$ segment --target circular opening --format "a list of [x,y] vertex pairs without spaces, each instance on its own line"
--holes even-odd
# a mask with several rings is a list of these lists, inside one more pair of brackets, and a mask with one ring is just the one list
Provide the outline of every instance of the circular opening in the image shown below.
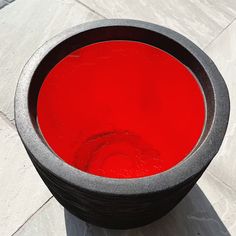
[[[224,137],[228,122],[230,106],[227,88],[222,77],[214,64],[207,55],[191,42],[187,39],[175,32],[157,25],[139,21],[118,19],[102,20],[81,25],[68,30],[60,34],[43,45],[31,58],[22,71],[18,84],[15,97],[15,117],[17,129],[26,149],[35,165],[53,178],[66,182],[65,188],[69,183],[68,188],[75,186],[86,191],[91,191],[106,194],[127,195],[153,193],[158,191],[169,190],[193,180],[203,172],[218,151]],[[37,104],[39,91],[43,82],[52,68],[66,56],[72,52],[87,45],[99,42],[104,42],[111,40],[128,40],[142,42],[160,49],[168,53],[177,59],[184,65],[191,70],[200,84],[204,94],[206,103],[205,122],[203,133],[197,145],[189,155],[182,161],[172,168],[161,173],[141,178],[118,179],[101,177],[81,171],[68,164],[53,153],[49,147],[45,142],[40,131],[37,120]]]
[[[194,148],[197,144],[203,131],[205,116],[204,96],[199,82],[188,68],[173,56],[159,48],[146,43],[127,40],[113,40],[102,42],[94,43],[81,47],[60,58],[44,76],[37,103],[37,111],[38,123],[42,134],[48,144],[57,155],[69,164],[83,171],[100,176],[115,178],[134,178],[147,176],[160,173],[173,167],[185,158]],[[174,47],[173,51],[178,51],[178,47]]]

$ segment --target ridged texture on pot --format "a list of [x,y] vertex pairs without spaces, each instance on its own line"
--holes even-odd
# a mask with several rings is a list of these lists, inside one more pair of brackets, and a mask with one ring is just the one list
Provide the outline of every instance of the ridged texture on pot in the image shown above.
[[168,190],[149,194],[136,195],[138,194],[130,195],[122,195],[118,196],[92,192],[80,188],[69,183],[47,171],[44,167],[40,165],[27,149],[27,151],[36,169],[46,185],[57,200],[69,211],[76,216],[90,223],[103,227],[125,229],[137,227],[150,223],[161,217],[167,213],[190,191],[203,172],[199,173],[188,181]]

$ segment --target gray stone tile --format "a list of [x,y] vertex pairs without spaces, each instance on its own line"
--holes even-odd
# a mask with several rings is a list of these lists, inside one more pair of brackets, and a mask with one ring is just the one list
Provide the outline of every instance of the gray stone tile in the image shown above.
[[24,65],[36,49],[51,37],[65,29],[81,23],[101,18],[74,0],[18,0],[0,11],[0,76],[0,111],[6,114],[11,121],[14,117],[13,112],[13,102],[16,85],[21,71]]
[[47,189],[37,173],[25,151],[25,150],[15,129],[12,124],[8,124],[4,119],[0,117],[0,189],[0,235],[3,236],[12,234],[36,211],[50,198],[51,194]]
[[198,1],[180,0],[168,0],[170,1],[162,0],[118,0],[95,0],[97,1],[89,0],[79,0],[101,14],[108,18],[130,18],[148,21],[168,27],[179,32],[188,37],[201,47],[205,46],[224,28],[230,23],[235,16],[236,10],[236,1],[232,0],[216,0],[218,1],[210,0]]
[[235,190],[236,190],[236,160],[235,156],[236,150],[236,81],[235,77],[236,71],[236,49],[235,45],[236,39],[236,21],[234,21],[212,44],[207,47],[205,51],[206,51],[216,64],[221,73],[224,78],[229,90],[231,106],[230,117],[229,123],[225,138],[223,143],[218,154],[213,161],[209,167],[209,171],[215,175],[216,177],[224,182]]
[[227,228],[231,235],[236,235],[236,191],[222,182],[222,181],[217,178],[208,171],[207,171],[198,182],[198,184],[201,189],[206,195],[208,200],[212,205],[218,215]]
[[58,236],[74,236],[78,235],[91,236],[154,236],[193,235],[206,235],[211,236],[230,235],[235,235],[236,229],[235,217],[236,211],[235,192],[225,186],[211,175],[207,173],[205,173],[199,182],[200,187],[196,186],[193,189],[179,205],[165,217],[147,226],[131,230],[119,231],[121,230],[109,230],[90,225],[78,219],[66,211],[58,204],[54,198],[52,199],[23,226],[15,235],[18,236],[39,236],[43,235]]
[[29,220],[14,236],[20,235],[31,236],[66,236],[65,224],[64,215],[64,208],[53,198]]

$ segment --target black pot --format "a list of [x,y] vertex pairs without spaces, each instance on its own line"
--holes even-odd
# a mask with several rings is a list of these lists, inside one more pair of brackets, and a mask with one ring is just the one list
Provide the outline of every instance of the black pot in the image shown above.
[[[109,228],[118,228],[123,229],[141,226],[149,223],[159,218],[171,210],[190,190],[202,174],[218,151],[226,131],[230,111],[228,91],[223,79],[213,62],[205,53],[190,41],[181,35],[169,29],[156,25],[144,22],[131,20],[102,20],[77,26],[62,33],[47,42],[39,49],[35,53],[28,62],[22,72],[16,92],[15,101],[15,116],[17,129],[24,145],[36,169],[47,186],[58,201],[69,211],[80,218],[93,224]],[[50,150],[40,133],[37,121],[36,107],[39,90],[47,74],[57,62],[73,51],[79,48],[92,43],[114,39],[131,40],[143,42],[159,48],[174,56],[193,72],[202,87],[206,103],[206,120],[203,134],[197,146],[184,160],[172,168],[162,173],[142,178],[126,179],[117,179],[101,177],[89,174],[72,167],[66,163]]]

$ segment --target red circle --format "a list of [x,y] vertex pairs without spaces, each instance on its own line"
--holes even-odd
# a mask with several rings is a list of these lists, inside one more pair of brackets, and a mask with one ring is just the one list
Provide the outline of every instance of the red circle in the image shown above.
[[37,112],[38,112],[38,122],[42,133],[48,144],[63,160],[81,170],[101,176],[119,178],[133,178],[146,176],[162,172],[174,166],[186,157],[192,150],[198,141],[203,129],[205,116],[204,98],[199,85],[190,71],[174,57],[159,49],[143,43],[131,41],[109,41],[92,44],[79,49],[68,55],[49,72],[39,92]]

